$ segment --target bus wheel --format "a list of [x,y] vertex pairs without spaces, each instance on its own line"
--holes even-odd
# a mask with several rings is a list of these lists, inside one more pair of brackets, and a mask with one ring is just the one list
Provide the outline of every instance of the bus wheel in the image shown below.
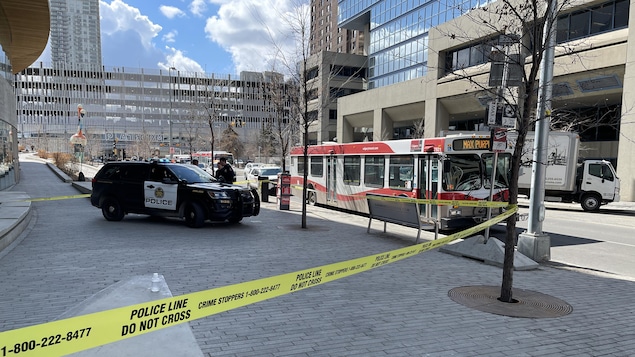
[[312,191],[308,191],[310,192],[307,192],[307,203],[312,206],[314,206],[317,202],[317,200],[316,193]]

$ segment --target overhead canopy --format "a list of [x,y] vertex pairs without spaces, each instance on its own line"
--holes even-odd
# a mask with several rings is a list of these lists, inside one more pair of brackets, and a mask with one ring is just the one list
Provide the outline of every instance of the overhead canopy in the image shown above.
[[50,27],[50,13],[48,0],[0,0],[0,43],[8,56],[12,66],[12,70],[14,74],[19,72],[31,65],[41,54],[45,49],[48,39]]

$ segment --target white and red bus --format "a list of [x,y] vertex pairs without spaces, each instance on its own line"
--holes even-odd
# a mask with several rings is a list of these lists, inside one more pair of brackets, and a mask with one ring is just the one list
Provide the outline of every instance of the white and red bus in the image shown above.
[[[328,143],[308,147],[308,164],[304,163],[303,147],[296,147],[291,150],[291,182],[295,195],[302,195],[304,169],[308,169],[307,200],[309,204],[320,204],[364,213],[368,213],[366,193],[423,199],[458,200],[488,200],[490,195],[490,184],[495,154],[491,149],[490,132],[450,135],[446,137],[338,144]],[[441,206],[426,204],[420,206],[422,218],[439,225],[439,229],[453,229],[473,225],[487,219],[487,208],[467,206]],[[495,184],[491,192],[494,201],[509,201],[508,189],[511,164],[511,148],[498,154]],[[492,216],[500,213],[499,209],[492,209]]]
[[215,167],[221,157],[225,157],[228,163],[232,165],[234,164],[234,158],[232,153],[226,151],[214,150],[214,156],[212,160],[212,151],[199,151],[192,154],[192,159],[197,159],[200,163],[204,163],[209,165]]

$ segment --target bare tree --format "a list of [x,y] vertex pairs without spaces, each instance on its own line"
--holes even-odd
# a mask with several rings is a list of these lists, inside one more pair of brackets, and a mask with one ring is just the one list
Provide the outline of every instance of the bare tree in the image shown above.
[[413,132],[412,137],[415,138],[423,138],[424,136],[425,122],[425,118],[423,117],[420,119],[415,121],[413,125]]
[[236,155],[240,155],[244,150],[243,145],[238,134],[231,125],[224,130],[220,139],[219,145],[225,149],[223,150],[229,151]]
[[[200,79],[200,90],[202,94],[200,105],[204,110],[211,137],[209,141],[209,145],[212,155],[216,148],[215,145],[217,141],[215,132],[215,128],[221,124],[223,116],[226,119],[228,116],[227,109],[222,109],[230,107],[229,103],[235,100],[234,96],[238,95],[231,90],[233,82],[229,79],[212,77],[213,78],[204,78]],[[231,123],[226,124],[231,125]]]
[[298,93],[293,81],[285,81],[283,75],[273,71],[266,73],[264,80],[262,93],[264,100],[264,105],[269,115],[269,119],[263,124],[259,142],[259,146],[270,149],[269,152],[274,155],[279,155],[283,173],[287,171],[285,160],[289,153],[291,144],[294,138],[294,121],[291,117],[291,103],[293,102],[291,93]]
[[[518,179],[523,147],[528,132],[536,122],[536,117],[541,120],[549,120],[550,106],[546,111],[546,115],[536,115],[539,85],[538,81],[545,51],[550,47],[547,34],[555,33],[556,17],[549,14],[557,13],[562,7],[570,6],[569,0],[565,0],[558,5],[554,1],[538,0],[500,0],[494,3],[469,12],[457,20],[457,25],[444,27],[452,30],[442,31],[441,36],[447,36],[450,41],[459,40],[464,43],[483,43],[482,47],[486,52],[494,45],[500,44],[498,40],[502,39],[506,48],[497,52],[497,61],[508,64],[519,76],[517,86],[504,87],[500,89],[493,88],[487,83],[478,80],[474,72],[468,69],[469,63],[448,63],[443,70],[449,70],[449,74],[468,81],[476,88],[500,101],[518,107],[515,126],[517,135],[512,157],[510,184],[510,204],[514,205],[518,204]],[[514,248],[517,237],[516,228],[516,215],[512,215],[506,221],[507,225],[503,277],[500,301],[513,302],[512,295]],[[551,6],[559,6],[553,12]],[[477,34],[472,30],[478,28]],[[540,85],[550,85],[546,82]]]

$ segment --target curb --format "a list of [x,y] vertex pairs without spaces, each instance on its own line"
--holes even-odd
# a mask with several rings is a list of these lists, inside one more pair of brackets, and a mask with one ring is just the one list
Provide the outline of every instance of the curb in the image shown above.
[[72,183],[73,179],[53,164],[49,162],[45,163],[62,181],[66,183]]

